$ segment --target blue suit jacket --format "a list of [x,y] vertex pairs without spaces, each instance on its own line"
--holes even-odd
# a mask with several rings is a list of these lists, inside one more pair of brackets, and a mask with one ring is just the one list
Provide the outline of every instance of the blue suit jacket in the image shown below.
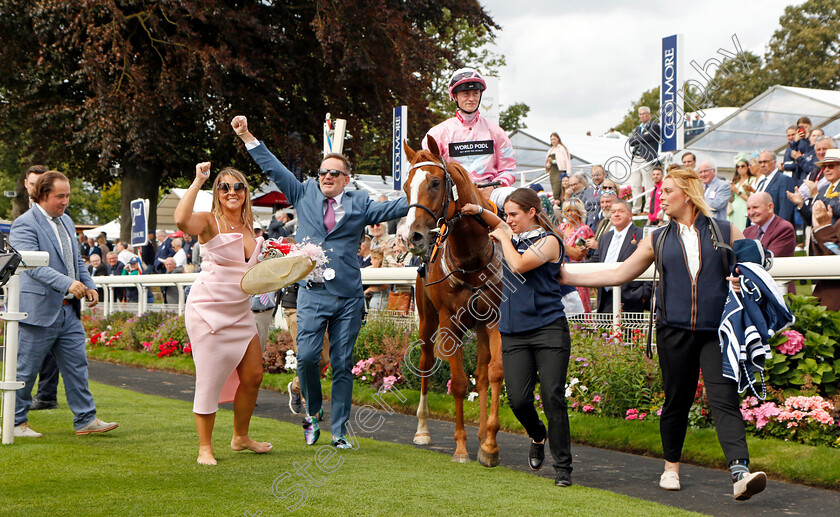
[[[53,324],[61,310],[63,299],[73,281],[67,274],[67,269],[59,243],[51,226],[38,207],[33,207],[16,219],[11,227],[9,241],[18,251],[45,251],[49,253],[49,266],[36,268],[23,273],[21,280],[20,310],[29,316],[21,322],[37,326],[49,326]],[[76,234],[74,223],[68,215],[64,214],[60,219],[68,233],[73,250],[73,257],[78,278],[88,289],[96,289],[79,251],[77,240],[71,237]],[[73,304],[78,316],[81,303],[74,297]]]
[[793,180],[778,170],[772,179],[764,189],[771,197],[774,204],[774,208],[775,214],[786,221],[793,222],[793,211],[795,207],[791,201],[787,197],[787,192],[794,192],[794,187]]
[[335,271],[335,279],[324,282],[326,289],[335,296],[348,297],[363,297],[363,291],[357,253],[360,240],[366,225],[406,216],[408,209],[407,199],[403,197],[393,201],[373,202],[366,191],[345,190],[342,199],[345,214],[328,235],[323,220],[325,196],[321,193],[318,181],[310,179],[302,183],[262,144],[248,151],[256,162],[296,208],[299,222],[296,238],[299,243],[306,239],[323,247],[329,260],[329,267]]

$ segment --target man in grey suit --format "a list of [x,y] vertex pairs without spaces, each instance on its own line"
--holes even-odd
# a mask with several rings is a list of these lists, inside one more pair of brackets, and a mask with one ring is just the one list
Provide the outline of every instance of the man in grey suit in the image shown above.
[[36,205],[14,221],[10,231],[10,243],[20,251],[45,251],[49,253],[49,265],[26,271],[21,278],[20,310],[28,315],[19,326],[19,354],[17,360],[18,378],[25,386],[16,392],[15,425],[15,437],[42,437],[28,425],[32,388],[44,357],[51,351],[55,354],[59,369],[63,377],[68,405],[75,415],[74,424],[77,435],[106,432],[118,427],[118,423],[106,423],[97,418],[94,400],[88,389],[88,368],[85,350],[86,337],[80,319],[80,299],[85,297],[92,307],[98,303],[98,293],[81,257],[74,235],[74,223],[64,212],[69,202],[70,192],[69,180],[59,171],[47,171],[37,180],[32,198]]
[[714,166],[710,161],[704,160],[699,163],[698,168],[698,174],[704,186],[706,203],[711,207],[711,214],[713,218],[723,221],[727,221],[727,207],[730,200],[731,192],[730,185],[716,176],[716,170]]
[[319,423],[322,401],[319,364],[324,335],[328,328],[330,340],[330,360],[333,371],[331,417],[332,445],[344,449],[352,447],[346,438],[346,426],[350,413],[353,382],[351,370],[353,363],[353,347],[360,329],[364,303],[363,291],[357,257],[358,244],[366,225],[405,216],[409,208],[405,197],[386,202],[373,202],[365,191],[344,190],[350,179],[351,165],[342,154],[328,154],[321,163],[317,182],[311,179],[302,183],[259,141],[249,132],[246,117],[236,116],[231,123],[235,133],[240,137],[254,160],[296,208],[299,224],[296,235],[298,243],[308,239],[324,249],[329,259],[329,267],[336,272],[322,283],[301,284],[297,302],[297,322],[298,372],[302,395],[306,402],[307,415],[304,420],[304,437],[308,445],[313,445],[320,435]]
[[590,173],[592,181],[592,185],[584,190],[581,195],[581,199],[587,212],[585,223],[589,227],[594,229],[600,209],[600,190],[605,179],[605,173],[604,168],[600,165],[594,165],[591,169]]

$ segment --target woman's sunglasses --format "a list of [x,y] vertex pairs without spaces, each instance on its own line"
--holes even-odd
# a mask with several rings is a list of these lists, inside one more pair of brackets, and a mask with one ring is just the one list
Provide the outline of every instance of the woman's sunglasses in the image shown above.
[[242,192],[245,188],[245,184],[242,182],[237,182],[232,185],[226,182],[218,183],[218,190],[225,193],[232,189],[236,192]]

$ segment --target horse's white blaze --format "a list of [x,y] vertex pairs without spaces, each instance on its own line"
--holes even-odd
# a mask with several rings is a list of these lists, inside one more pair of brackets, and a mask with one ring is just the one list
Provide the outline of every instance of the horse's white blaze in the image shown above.
[[[428,172],[421,169],[417,169],[411,182],[410,189],[411,203],[417,203],[418,193],[421,185],[426,179],[428,175]],[[407,213],[406,224],[405,226],[407,230],[410,229],[415,219],[416,207],[411,207]]]

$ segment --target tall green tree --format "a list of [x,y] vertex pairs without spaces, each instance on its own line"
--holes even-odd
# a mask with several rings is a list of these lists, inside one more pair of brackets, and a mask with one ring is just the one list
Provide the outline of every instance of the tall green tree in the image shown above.
[[740,107],[769,88],[773,83],[773,74],[765,67],[761,57],[749,51],[745,51],[735,64],[734,60],[728,59],[723,60],[722,65],[715,73],[712,82],[706,84],[702,95],[703,107]]
[[523,129],[527,128],[524,119],[528,115],[530,108],[526,103],[514,103],[501,111],[499,118],[499,126],[508,132],[518,129]]
[[808,0],[799,5],[787,6],[779,20],[780,28],[775,31],[770,41],[768,50],[765,56],[766,65],[773,73],[772,78],[773,84],[832,90],[840,89],[840,6],[836,0]]
[[[99,186],[113,183],[115,173],[121,184],[122,237],[128,237],[129,201],[139,197],[156,199],[158,189],[192,173],[194,163],[210,159],[216,169],[229,164],[256,172],[241,146],[236,143],[227,122],[236,114],[248,114],[252,128],[291,166],[309,170],[316,167],[323,115],[328,111],[348,119],[350,133],[363,136],[362,127],[389,128],[391,106],[409,104],[414,128],[428,128],[436,118],[428,108],[429,92],[442,73],[442,64],[458,65],[459,48],[448,38],[453,28],[462,23],[490,31],[498,28],[477,1],[403,2],[388,0],[353,2],[234,0],[207,2],[199,0],[164,1],[92,0],[0,0],[0,33],[5,36],[0,51],[0,116],[15,123],[10,131],[19,137],[22,155],[40,154],[51,163],[67,163],[67,172]],[[149,227],[155,227],[156,215],[152,210]]]

